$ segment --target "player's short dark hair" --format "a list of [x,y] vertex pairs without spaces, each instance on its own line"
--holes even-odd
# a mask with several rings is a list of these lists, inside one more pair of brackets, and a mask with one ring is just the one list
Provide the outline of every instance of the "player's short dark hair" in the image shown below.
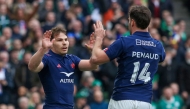
[[146,29],[148,27],[151,20],[151,13],[149,9],[147,7],[143,6],[132,6],[129,11],[128,16],[135,21],[138,28],[142,29]]
[[50,40],[54,39],[53,38],[61,33],[64,33],[66,36],[66,30],[64,28],[60,27],[55,27],[51,29],[52,34]]

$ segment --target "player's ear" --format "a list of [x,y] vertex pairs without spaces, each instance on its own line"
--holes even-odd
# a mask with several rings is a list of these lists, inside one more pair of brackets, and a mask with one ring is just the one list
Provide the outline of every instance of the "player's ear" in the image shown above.
[[131,19],[131,27],[135,26],[136,24],[135,20],[133,19]]

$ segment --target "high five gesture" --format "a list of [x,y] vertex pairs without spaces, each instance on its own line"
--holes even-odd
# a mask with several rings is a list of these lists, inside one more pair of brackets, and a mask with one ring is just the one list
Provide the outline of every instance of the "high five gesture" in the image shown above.
[[103,38],[105,37],[105,31],[101,22],[99,21],[98,21],[93,25],[94,29],[94,33],[95,41],[92,52],[91,61],[93,64],[97,64],[98,65],[108,62],[109,60],[108,56],[106,54],[102,49]]
[[50,41],[52,33],[50,29],[49,31],[46,31],[43,36],[42,43],[42,48],[47,49],[45,50],[49,50],[52,46],[52,42],[54,39],[51,41]]
[[98,21],[93,25],[94,29],[94,34],[96,38],[99,37],[97,38],[102,38],[102,40],[105,36],[105,31],[101,22],[99,21]]

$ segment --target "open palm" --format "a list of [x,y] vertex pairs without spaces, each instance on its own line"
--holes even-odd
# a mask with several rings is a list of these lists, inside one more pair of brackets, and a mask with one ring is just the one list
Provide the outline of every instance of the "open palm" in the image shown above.
[[88,43],[86,44],[85,45],[88,50],[92,51],[95,41],[95,37],[94,32],[90,35],[90,39]]
[[50,41],[51,36],[52,32],[49,30],[50,31],[46,31],[43,36],[42,43],[42,47],[45,49],[50,49],[52,45],[52,41]]
[[103,39],[105,36],[105,32],[104,28],[102,24],[102,22],[98,21],[94,24],[93,23],[94,30],[94,34],[96,38],[99,37]]

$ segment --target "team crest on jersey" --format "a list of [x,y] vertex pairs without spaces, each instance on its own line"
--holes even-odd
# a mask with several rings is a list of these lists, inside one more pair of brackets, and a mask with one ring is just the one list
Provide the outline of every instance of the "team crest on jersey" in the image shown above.
[[75,64],[73,63],[72,62],[71,67],[74,69],[75,68]]
[[108,49],[109,48],[105,48],[104,51],[106,52]]

